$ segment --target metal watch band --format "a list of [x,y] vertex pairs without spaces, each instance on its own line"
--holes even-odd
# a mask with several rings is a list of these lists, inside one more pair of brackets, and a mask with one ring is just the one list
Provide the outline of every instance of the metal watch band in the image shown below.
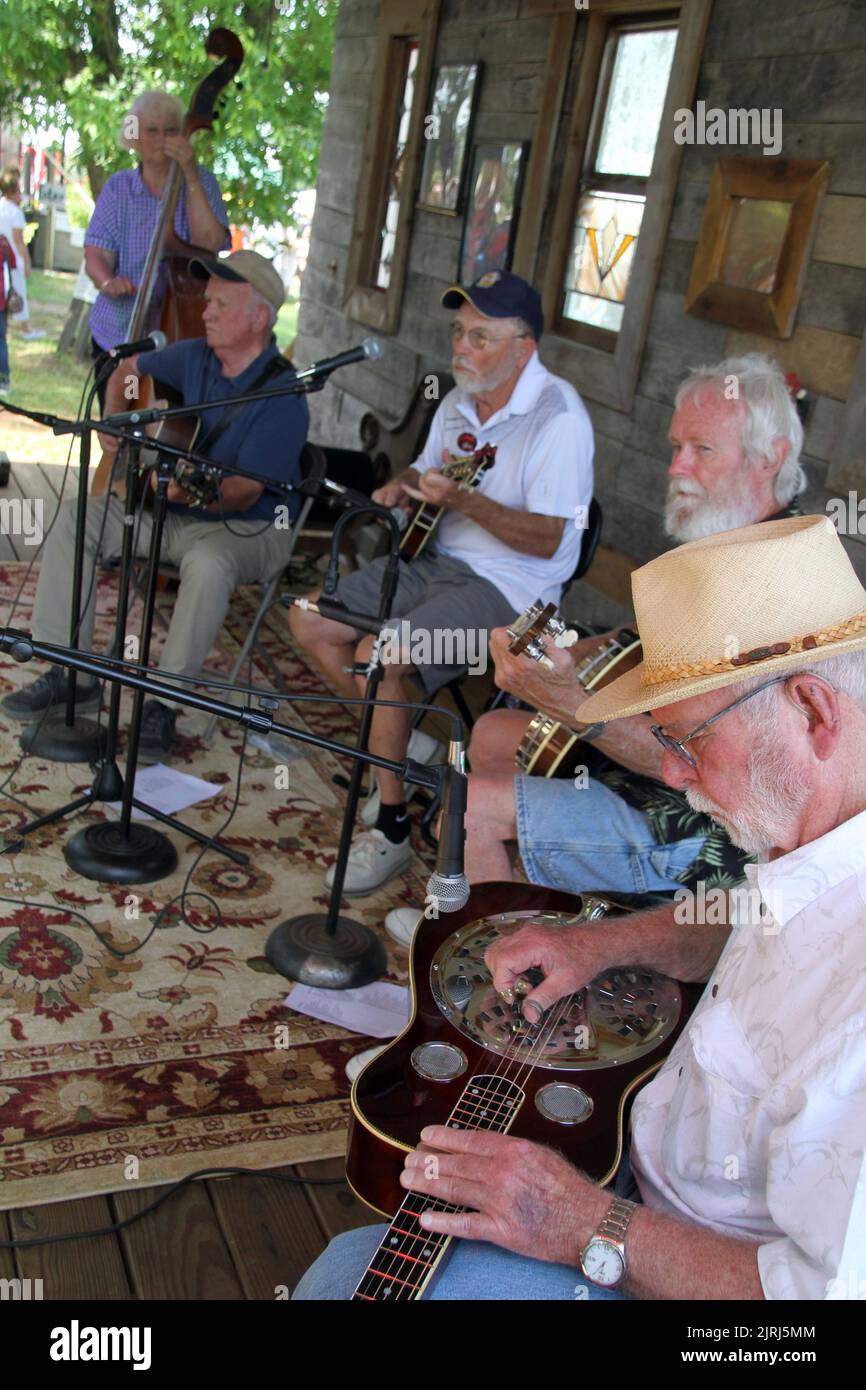
[[630,1221],[637,1204],[629,1200],[616,1197],[613,1201],[604,1219],[595,1233],[595,1238],[609,1239],[622,1247],[626,1232]]
[[581,741],[588,742],[592,742],[601,734],[605,727],[605,722],[597,722],[586,726],[586,728],[576,730]]

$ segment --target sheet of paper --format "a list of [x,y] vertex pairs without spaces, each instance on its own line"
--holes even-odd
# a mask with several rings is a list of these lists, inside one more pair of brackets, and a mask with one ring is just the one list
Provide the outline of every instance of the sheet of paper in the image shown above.
[[[162,764],[156,764],[137,771],[134,784],[134,796],[164,814],[174,814],[211,797],[224,789],[219,784],[213,784]],[[150,820],[154,818],[133,808],[133,820]],[[120,802],[108,803],[114,811],[120,811]]]
[[361,1034],[382,1038],[394,1037],[403,1029],[408,1021],[410,1008],[410,993],[409,988],[379,981],[351,990],[318,989],[297,983],[284,1001],[293,1010],[325,1022],[331,1023]]

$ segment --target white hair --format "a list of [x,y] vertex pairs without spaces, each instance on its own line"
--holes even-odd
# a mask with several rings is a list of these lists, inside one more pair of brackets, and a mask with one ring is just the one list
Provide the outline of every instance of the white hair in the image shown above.
[[742,400],[746,408],[741,437],[743,452],[750,463],[774,458],[773,443],[780,438],[789,442],[789,452],[774,479],[774,496],[781,507],[787,505],[808,483],[800,461],[803,439],[803,427],[780,366],[767,354],[749,353],[742,356],[727,358],[715,364],[693,368],[678,388],[674,407],[679,408],[685,398],[709,385],[716,388],[730,398]]
[[118,142],[122,149],[132,150],[136,139],[129,133],[130,117],[141,118],[159,113],[163,113],[175,119],[179,128],[182,128],[185,112],[184,104],[176,97],[161,89],[149,89],[139,95],[123,119],[118,136]]
[[272,303],[268,299],[252,286],[253,302],[254,307],[263,306],[267,311],[268,316],[266,325],[266,329],[268,333],[273,331],[278,315],[278,311]]
[[[861,711],[866,712],[866,648],[816,661],[784,673],[787,677],[799,674],[813,674],[826,680],[832,687],[848,696]],[[769,687],[742,706],[741,711],[752,728],[768,723],[772,716],[772,709],[776,694],[782,683]],[[768,679],[768,675],[755,675],[731,688],[734,693],[733,698],[755,689]]]

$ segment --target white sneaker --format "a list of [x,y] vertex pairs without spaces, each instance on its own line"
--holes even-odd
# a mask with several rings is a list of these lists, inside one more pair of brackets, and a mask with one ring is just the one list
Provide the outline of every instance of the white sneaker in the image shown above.
[[[410,866],[413,856],[409,837],[402,844],[393,844],[381,831],[374,829],[356,837],[351,847],[347,863],[343,891],[347,895],[364,895],[372,892],[397,874],[402,872]],[[325,888],[332,889],[335,866],[331,865],[325,877]]]
[[44,330],[32,329],[30,331],[24,332],[20,335],[23,341],[35,341],[44,339],[46,336],[46,332]]
[[[419,729],[412,729],[406,756],[426,765],[444,761],[446,756],[446,751],[443,745]],[[378,783],[374,778],[373,790],[363,805],[360,816],[364,824],[371,827],[375,825],[380,810],[380,793]],[[412,786],[407,789],[407,799],[410,800],[420,788]]]
[[385,1050],[385,1046],[381,1045],[367,1049],[351,1058],[345,1066],[345,1073],[349,1082],[353,1085],[356,1078],[365,1067]]
[[391,911],[387,914],[385,921],[385,928],[390,937],[400,945],[408,949],[410,946],[418,926],[423,918],[423,910],[411,908],[399,908]]

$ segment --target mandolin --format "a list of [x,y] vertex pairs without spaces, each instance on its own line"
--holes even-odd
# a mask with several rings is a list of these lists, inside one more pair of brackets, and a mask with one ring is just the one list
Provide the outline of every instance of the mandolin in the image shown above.
[[[537,1024],[530,1025],[521,1013],[521,994],[510,1004],[495,992],[484,957],[492,941],[537,920],[564,930],[593,929],[589,924],[607,915],[648,905],[635,895],[577,897],[529,884],[483,884],[473,888],[467,905],[456,914],[420,922],[411,947],[412,1016],[406,1030],[366,1066],[352,1086],[347,1178],[361,1200],[393,1219],[353,1297],[365,1301],[419,1299],[453,1238],[423,1230],[417,1218],[426,1210],[455,1211],[459,1208],[426,1195],[406,1192],[399,1184],[405,1153],[417,1145],[421,1129],[430,1124],[514,1134],[556,1148],[601,1186],[611,1181],[620,1162],[631,1102],[638,1088],[655,1073],[682,1030],[701,994],[701,986],[679,984],[639,964],[609,969],[576,994],[558,1002]],[[527,989],[542,977],[530,970]]]
[[[421,553],[433,534],[446,508],[427,502],[419,502],[411,515],[399,548],[400,556],[410,561]],[[452,457],[448,463],[443,463],[441,470],[444,475],[468,488],[476,487],[485,473],[495,462],[496,446],[487,444],[472,454]]]
[[[560,778],[571,777],[586,758],[579,734],[560,721],[539,710],[532,717],[515,755],[516,768],[521,774]],[[642,650],[637,631],[624,627],[575,666],[575,674],[581,686],[589,691],[600,688],[616,677],[633,668],[641,660]],[[552,664],[545,654],[539,638],[545,634],[551,636],[557,645],[569,647],[577,640],[577,634],[556,616],[555,604],[543,605],[540,599],[508,627],[511,654],[522,654],[550,668]]]

